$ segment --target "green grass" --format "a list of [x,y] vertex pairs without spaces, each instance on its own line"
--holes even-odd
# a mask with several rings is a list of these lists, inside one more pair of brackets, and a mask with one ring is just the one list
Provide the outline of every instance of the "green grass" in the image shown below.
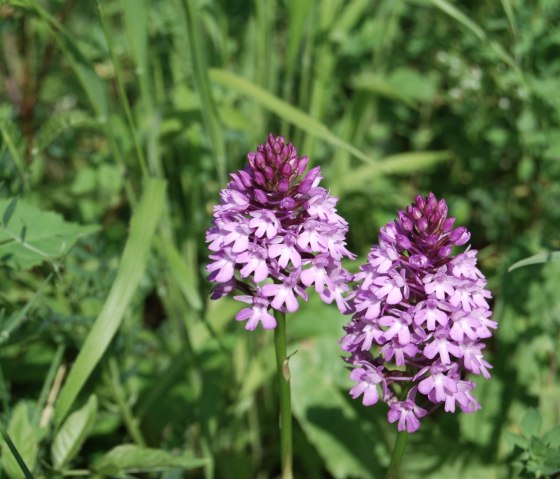
[[[0,405],[2,477],[57,477],[266,478],[279,476],[278,408],[272,335],[262,331],[248,333],[233,319],[239,307],[233,300],[209,301],[204,235],[229,173],[244,166],[245,156],[272,133],[285,135],[315,165],[321,165],[325,185],[340,198],[338,211],[350,222],[349,246],[362,262],[381,227],[420,192],[446,197],[457,222],[468,227],[494,297],[493,309],[500,328],[488,347],[494,376],[476,387],[483,410],[471,415],[435,413],[410,440],[402,465],[403,477],[551,477],[557,467],[560,385],[557,365],[560,346],[560,266],[556,260],[560,249],[560,125],[558,33],[560,6],[556,0],[483,2],[432,0],[256,0],[252,2],[216,0],[3,0],[0,7]],[[293,393],[295,478],[380,478],[388,464],[396,429],[387,423],[385,407],[364,408],[348,397],[347,375],[337,342],[346,320],[330,307],[312,299],[287,325]]]

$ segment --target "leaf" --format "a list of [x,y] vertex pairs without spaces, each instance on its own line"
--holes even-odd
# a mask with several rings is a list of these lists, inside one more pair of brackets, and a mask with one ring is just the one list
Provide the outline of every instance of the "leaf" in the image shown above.
[[276,114],[281,118],[308,133],[334,146],[342,148],[363,161],[372,164],[376,163],[374,159],[343,140],[330,131],[324,124],[267,91],[243,78],[225,70],[217,69],[210,69],[210,79],[226,87],[234,90],[251,98],[265,108]]
[[202,310],[202,301],[198,292],[198,287],[196,283],[196,275],[192,268],[188,267],[184,259],[170,240],[161,241],[160,246],[166,258],[166,262],[169,268],[171,275],[186,299],[193,309],[198,310]]
[[545,444],[552,448],[556,448],[560,449],[560,426],[557,426],[549,431],[543,436],[543,440]]
[[525,414],[521,421],[520,425],[522,430],[527,437],[533,436],[537,437],[542,424],[542,419],[540,414],[537,409],[531,408]]
[[383,96],[387,98],[399,101],[412,108],[416,109],[419,108],[415,99],[403,93],[400,89],[396,87],[388,80],[379,75],[371,73],[364,73],[354,78],[352,85],[355,89],[373,93]]
[[[336,357],[336,362],[342,363],[339,357],[339,351],[335,341],[330,338],[322,338],[318,340],[308,340],[297,346],[297,353],[289,360],[292,382],[292,400],[294,413],[308,439],[315,447],[323,459],[329,472],[336,478],[356,477],[369,478],[383,477],[379,462],[375,456],[376,449],[383,442],[370,430],[366,430],[363,421],[349,404],[335,383],[336,379],[327,373],[330,369],[324,365]],[[338,369],[332,369],[336,375],[341,375]],[[374,427],[373,421],[367,426]],[[340,371],[345,372],[341,364]]]
[[20,479],[33,477],[24,472],[24,468],[20,466],[19,462],[22,461],[29,471],[33,471],[36,463],[38,447],[35,431],[30,420],[30,406],[25,402],[20,401],[13,410],[7,430],[7,437],[4,438],[5,443],[2,444],[2,456],[0,462],[10,479]]
[[173,469],[180,469],[187,470],[197,468],[206,465],[207,460],[203,458],[196,458],[185,455],[175,455],[160,449],[146,448],[134,445],[120,445],[111,450],[94,464],[94,469],[100,473],[113,476],[125,473],[152,472],[163,471]]
[[108,121],[109,115],[109,102],[106,88],[103,82],[95,72],[91,65],[73,40],[72,35],[62,26],[58,20],[54,17],[36,1],[28,2],[30,6],[45,23],[53,35],[61,50],[73,69],[95,111],[98,116],[100,121]]
[[103,355],[117,331],[139,283],[143,277],[153,236],[162,214],[164,201],[165,181],[153,178],[148,178],[145,184],[143,195],[131,220],[130,231],[116,277],[104,305],[77,358],[62,389],[55,408],[55,417],[58,424],[63,420],[84,384]]
[[93,394],[84,406],[70,415],[64,423],[54,438],[51,450],[55,470],[61,470],[76,456],[92,427],[96,418],[98,405],[97,397]]
[[483,29],[470,19],[458,9],[456,7],[445,0],[431,0],[431,3],[454,19],[459,23],[476,35],[480,40],[485,41],[487,38],[486,34]]
[[14,197],[6,208],[2,217],[2,226],[7,227],[16,207],[18,199],[17,197]]
[[452,156],[449,151],[424,151],[422,152],[408,152],[389,156],[373,165],[365,165],[354,169],[350,171],[341,179],[340,188],[344,191],[358,191],[369,187],[369,181],[374,177],[385,174],[410,174],[428,169],[438,163],[449,160]]
[[550,262],[556,262],[560,261],[560,251],[551,252],[539,253],[519,261],[515,263],[508,268],[508,273],[514,270],[522,267],[536,264],[540,264]]
[[[99,228],[93,225],[85,226],[74,223],[66,222],[58,213],[43,211],[32,205],[20,200],[15,204],[9,200],[0,200],[0,211],[4,211],[4,219],[0,228],[0,261],[4,262],[14,268],[28,269],[46,261],[52,261],[66,254],[80,237],[95,231]],[[13,208],[7,219],[11,219],[8,225],[6,219],[6,214],[10,208]]]

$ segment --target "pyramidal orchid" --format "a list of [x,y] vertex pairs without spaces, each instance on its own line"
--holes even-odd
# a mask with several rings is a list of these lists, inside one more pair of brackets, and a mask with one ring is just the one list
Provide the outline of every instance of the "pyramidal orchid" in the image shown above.
[[349,289],[348,282],[352,277],[341,265],[341,259],[355,257],[346,248],[345,237],[348,230],[347,222],[336,213],[336,200],[319,184],[322,178],[319,166],[306,172],[308,157],[299,157],[294,147],[281,136],[270,135],[266,143],[248,154],[248,162],[245,168],[231,175],[232,180],[221,192],[221,202],[214,209],[214,221],[207,233],[207,241],[211,260],[207,267],[210,281],[214,283],[211,298],[217,299],[229,294],[245,305],[236,316],[237,321],[245,321],[245,328],[252,331],[260,325],[265,329],[274,329],[274,335],[279,388],[280,416],[280,450],[282,479],[292,479],[292,460],[290,378],[286,348],[286,332],[285,313],[298,311],[300,299],[307,300],[309,290],[313,288],[323,301],[329,304],[334,302],[343,313],[351,310],[345,297]]
[[221,192],[221,202],[214,209],[214,221],[207,233],[207,243],[210,251],[209,280],[215,283],[211,294],[214,300],[230,293],[245,306],[236,316],[237,321],[245,321],[245,329],[253,330],[260,324],[265,330],[277,327],[273,311],[294,313],[298,308],[300,299],[307,300],[307,291],[312,287],[326,304],[334,302],[342,312],[347,312],[349,307],[344,296],[348,288],[349,273],[341,267],[341,258],[354,256],[346,249],[345,236],[348,229],[347,222],[336,213],[337,200],[319,185],[322,178],[319,166],[304,173],[308,163],[308,157],[299,157],[294,147],[281,136],[276,137],[271,134],[266,143],[248,154],[248,162],[245,168],[231,175],[232,180]]
[[342,349],[351,355],[345,359],[352,367],[350,378],[355,383],[349,393],[368,407],[382,401],[389,405],[388,422],[397,423],[398,431],[415,432],[430,409],[430,404],[441,405],[446,412],[454,412],[459,409],[470,414],[481,407],[472,393],[475,385],[467,376],[474,373],[489,379],[491,366],[483,356],[484,342],[498,325],[492,320],[488,300],[492,295],[486,288],[486,279],[476,266],[478,251],[468,248],[453,256],[453,248],[465,245],[470,240],[470,234],[465,227],[454,227],[455,218],[447,217],[448,208],[444,199],[438,201],[431,192],[425,197],[417,196],[414,203],[398,213],[398,218],[380,229],[379,244],[372,246],[367,262],[355,276],[356,286],[352,294],[351,305],[354,312],[341,341]]

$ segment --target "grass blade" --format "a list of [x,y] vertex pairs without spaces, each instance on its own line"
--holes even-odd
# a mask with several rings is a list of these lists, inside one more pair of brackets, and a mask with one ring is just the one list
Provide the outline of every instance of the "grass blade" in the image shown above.
[[217,162],[218,175],[221,182],[225,184],[226,178],[226,163],[225,146],[221,127],[218,120],[217,112],[210,87],[210,82],[208,76],[208,68],[206,62],[207,55],[203,48],[202,37],[200,30],[200,20],[198,14],[198,7],[193,4],[192,0],[182,0],[183,7],[190,51],[193,65],[195,86],[200,99],[202,113],[204,123],[210,137],[212,149]]
[[79,392],[106,350],[120,325],[125,312],[144,273],[153,236],[162,214],[164,204],[165,182],[154,178],[148,178],[146,182],[142,197],[131,220],[130,231],[116,277],[105,303],[76,360],[63,387],[55,408],[55,417],[57,424],[60,424],[70,409]]
[[560,251],[553,252],[540,253],[529,257],[519,261],[514,264],[508,268],[508,273],[516,269],[527,266],[536,264],[540,264],[550,262],[560,262]]
[[505,12],[508,19],[508,21],[514,37],[517,37],[517,28],[514,14],[512,5],[510,0],[501,0],[503,8]]
[[440,162],[448,160],[452,157],[450,151],[424,151],[422,152],[410,152],[392,155],[380,161],[375,165],[366,165],[352,170],[346,174],[340,183],[340,188],[346,192],[369,188],[368,182],[375,176],[387,174],[409,174],[425,170]]
[[307,133],[325,141],[330,144],[344,149],[361,160],[368,163],[374,164],[377,162],[374,159],[343,140],[330,131],[324,124],[267,91],[259,87],[245,79],[225,70],[217,69],[210,69],[210,78],[214,81],[222,85],[249,97],[281,118],[299,128]]

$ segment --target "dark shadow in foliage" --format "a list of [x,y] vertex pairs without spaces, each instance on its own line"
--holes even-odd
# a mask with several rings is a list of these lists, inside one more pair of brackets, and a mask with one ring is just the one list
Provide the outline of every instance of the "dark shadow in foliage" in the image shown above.
[[332,408],[312,407],[307,410],[307,421],[322,429],[325,435],[329,435],[338,442],[346,446],[353,451],[355,457],[361,461],[365,468],[371,471],[373,477],[382,477],[384,470],[374,457],[371,445],[371,437],[368,437],[363,431],[359,419],[351,420],[343,415],[343,410]]

